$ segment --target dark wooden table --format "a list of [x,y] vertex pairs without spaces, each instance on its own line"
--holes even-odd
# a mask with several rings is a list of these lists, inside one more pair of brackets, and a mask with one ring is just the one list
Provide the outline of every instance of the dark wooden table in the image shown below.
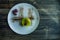
[[[59,8],[60,6],[59,6],[60,4],[58,3],[59,2],[59,0],[57,1],[57,0],[0,0],[0,40],[55,40],[55,39],[60,39],[60,27],[59,24],[60,24],[59,17],[60,16],[60,8]],[[38,10],[40,15],[40,22],[37,29],[34,32],[28,35],[19,35],[19,34],[17,34],[11,30],[7,22],[8,11],[8,13],[12,6],[13,7],[15,4],[18,4],[18,3],[24,3],[25,2],[25,3],[29,3],[36,7]],[[41,8],[46,9],[50,8],[51,5],[53,5],[53,9],[58,10],[57,12],[56,11],[53,11],[53,13],[52,14],[50,14],[50,16],[48,14],[46,14],[46,12],[43,11],[40,11]],[[58,18],[58,20],[56,20],[56,22],[50,17],[52,15],[54,14],[57,18]],[[57,13],[57,15],[55,15],[55,13]],[[54,8],[54,7],[56,7]],[[56,8],[56,9],[55,8]],[[54,13],[55,12],[55,13]],[[56,23],[57,22],[57,23]]]

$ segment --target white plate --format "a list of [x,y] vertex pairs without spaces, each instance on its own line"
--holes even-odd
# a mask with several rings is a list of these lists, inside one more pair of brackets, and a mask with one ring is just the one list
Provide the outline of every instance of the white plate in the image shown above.
[[[38,19],[40,18],[39,15],[38,11],[35,7],[30,4],[26,3],[21,3],[19,4],[18,4],[11,8],[10,12],[9,10],[8,19],[8,23],[11,29],[15,32],[19,34],[24,35],[32,33],[38,26],[40,20]],[[24,27],[20,26],[18,21],[12,22],[12,18],[16,16],[14,14],[13,16],[12,10],[17,9],[18,11],[16,17],[19,16],[19,10],[22,6],[24,8],[23,15],[24,17],[28,17],[27,13],[28,15],[28,10],[29,8],[32,9],[33,14],[32,12],[32,14],[34,18],[34,20],[32,20],[32,25],[27,27]]]

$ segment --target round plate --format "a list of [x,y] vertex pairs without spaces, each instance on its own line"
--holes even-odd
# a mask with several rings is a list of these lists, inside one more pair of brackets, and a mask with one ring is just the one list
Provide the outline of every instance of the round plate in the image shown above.
[[[15,32],[19,34],[24,35],[32,33],[38,26],[40,20],[39,19],[39,13],[37,9],[33,6],[31,4],[25,3],[22,3],[18,4],[11,8],[10,12],[9,10],[8,19],[8,23],[11,29]],[[30,16],[28,14],[28,9],[31,9],[32,13],[30,14],[32,14],[34,18],[31,22],[31,25],[26,27],[27,26],[22,26],[18,23],[20,22],[18,21],[13,22],[12,18],[15,17],[19,17],[21,12],[20,13],[20,8],[24,8],[23,12],[23,16],[26,17]],[[17,9],[18,10],[17,15],[14,15],[12,11],[15,9]]]

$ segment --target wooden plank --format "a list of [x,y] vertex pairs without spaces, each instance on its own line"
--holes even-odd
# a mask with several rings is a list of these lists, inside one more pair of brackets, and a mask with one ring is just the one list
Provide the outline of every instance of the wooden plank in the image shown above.
[[8,9],[9,9],[15,4],[0,4],[0,9],[5,9],[3,8]]
[[0,14],[7,14],[9,11],[9,9],[5,9],[7,8],[3,9],[0,9]]
[[[18,3],[29,3],[33,5],[33,4],[35,0],[28,0],[30,1],[26,0],[25,1],[23,0],[9,0],[8,3],[5,3],[4,1],[1,3],[0,4],[1,6],[0,7],[1,9],[6,8],[7,8],[7,9],[12,7],[14,5]],[[4,5],[4,6],[3,7],[3,5]],[[35,6],[35,5],[34,4],[34,6]]]
[[8,4],[9,2],[9,0],[0,0],[0,4],[4,3],[2,4]]

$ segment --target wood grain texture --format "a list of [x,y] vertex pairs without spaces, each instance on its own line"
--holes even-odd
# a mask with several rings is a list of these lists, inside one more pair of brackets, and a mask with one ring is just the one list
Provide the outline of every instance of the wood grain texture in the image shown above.
[[[39,24],[37,29],[32,33],[27,35],[20,35],[12,31],[9,26],[7,22],[8,11],[9,12],[11,8],[11,6],[12,8],[15,4],[23,2],[29,3],[33,5],[37,8],[40,9],[38,8],[44,7],[42,8],[47,8],[47,6],[43,4],[45,1],[44,2],[41,0],[0,0],[0,40],[52,40],[59,39],[60,37],[59,31],[60,32],[59,30],[58,32],[59,25],[54,22],[48,15],[44,12],[39,11],[40,15],[41,20],[40,18],[40,24]],[[46,34],[47,30],[46,32],[46,29],[49,30],[47,29],[51,30],[52,27],[52,31],[50,31]],[[47,4],[48,6],[50,2],[48,1],[47,0],[48,4]],[[46,28],[47,26],[49,28]],[[36,2],[37,2],[37,3],[36,4]],[[52,1],[52,3],[53,3],[53,2]],[[46,4],[46,3],[45,2],[45,4]],[[50,5],[51,5],[51,4],[50,3]],[[60,16],[60,15],[59,14],[59,16]],[[57,32],[59,33],[56,33]],[[58,36],[58,34],[59,34],[59,35]]]

